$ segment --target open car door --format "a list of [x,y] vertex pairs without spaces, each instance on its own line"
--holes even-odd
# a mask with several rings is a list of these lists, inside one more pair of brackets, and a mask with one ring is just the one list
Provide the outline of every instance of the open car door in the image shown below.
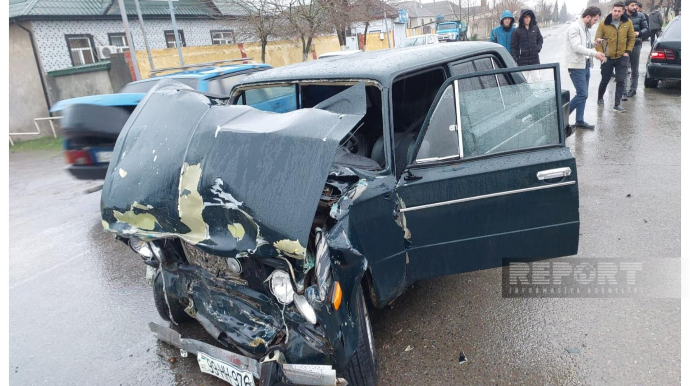
[[423,125],[407,168],[398,182],[397,191],[404,204],[400,210],[410,234],[408,253],[408,278],[413,281],[426,278],[501,266],[504,258],[531,260],[577,254],[579,227],[579,202],[575,159],[566,146],[558,63],[496,70],[460,75],[448,79],[441,88]]

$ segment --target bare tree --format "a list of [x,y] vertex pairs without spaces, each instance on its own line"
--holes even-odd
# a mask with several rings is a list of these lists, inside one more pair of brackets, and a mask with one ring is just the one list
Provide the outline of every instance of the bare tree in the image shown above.
[[278,33],[278,17],[280,0],[228,0],[220,1],[202,0],[213,4],[218,11],[216,18],[225,19],[227,14],[240,19],[238,30],[235,36],[241,40],[260,41],[261,47],[261,61],[265,63],[266,51],[266,47],[270,38],[275,37]]
[[322,5],[326,12],[326,23],[331,25],[334,27],[342,50],[346,49],[346,38],[350,28],[354,20],[353,18],[355,11],[353,8],[353,0],[322,0]]
[[282,14],[286,21],[283,31],[286,37],[291,38],[299,38],[302,45],[302,61],[307,61],[314,37],[327,32],[333,32],[326,26],[327,16],[327,8],[323,6],[316,0],[291,0],[283,10]]
[[[520,15],[520,11],[524,8],[525,4],[525,0],[503,0],[493,6],[495,7],[491,10],[492,16],[495,16],[495,19],[498,20],[505,9],[509,11],[515,16],[516,22]],[[536,10],[538,10],[541,3],[546,3],[546,0],[540,0],[537,4]]]
[[351,6],[351,19],[356,23],[364,26],[363,45],[364,45],[363,49],[366,50],[367,35],[369,28],[373,22],[380,20],[384,23],[388,23],[387,19],[394,16],[392,13],[397,11],[387,1],[379,0],[358,0]]

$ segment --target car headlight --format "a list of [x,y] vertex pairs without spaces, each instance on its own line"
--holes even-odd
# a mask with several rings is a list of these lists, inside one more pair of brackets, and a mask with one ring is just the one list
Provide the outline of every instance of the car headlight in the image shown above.
[[280,270],[275,270],[268,278],[270,289],[272,293],[280,303],[285,305],[289,304],[293,301],[294,297],[294,288],[293,288],[290,276],[287,272]]
[[297,308],[300,313],[306,320],[312,324],[317,324],[317,319],[315,311],[304,296],[294,293],[294,301]]
[[321,229],[317,229],[315,238],[316,252],[315,269],[319,298],[323,301],[327,299],[328,294],[332,279],[330,271],[331,264],[330,253],[326,241],[325,235]]
[[128,243],[131,249],[144,257],[149,258],[153,258],[154,254],[148,242],[146,242],[137,238],[133,237],[129,239]]

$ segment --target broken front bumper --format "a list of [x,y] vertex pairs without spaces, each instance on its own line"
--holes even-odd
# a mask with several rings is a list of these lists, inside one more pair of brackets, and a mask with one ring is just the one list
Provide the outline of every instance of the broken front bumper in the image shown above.
[[[284,363],[284,357],[280,356],[281,359],[257,360],[231,352],[197,340],[182,338],[178,332],[150,321],[149,326],[158,339],[182,350],[194,354],[201,352],[228,363],[232,364],[242,370],[251,372],[254,377],[259,380],[259,386],[292,385],[323,386],[345,386],[347,382],[336,377],[336,371],[329,365],[309,365]],[[268,357],[273,353],[269,353]]]

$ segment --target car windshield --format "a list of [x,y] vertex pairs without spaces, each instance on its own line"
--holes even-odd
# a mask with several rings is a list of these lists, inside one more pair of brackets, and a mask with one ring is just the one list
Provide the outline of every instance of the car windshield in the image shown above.
[[438,29],[454,29],[456,28],[456,24],[454,23],[443,23],[438,25]]
[[401,47],[409,47],[415,45],[417,38],[407,38],[409,39],[404,39],[401,45]]
[[[130,83],[124,86],[118,93],[146,93],[158,83],[162,78],[158,79],[154,79],[143,81]],[[198,83],[198,79],[194,78],[183,78],[169,77],[192,88],[197,89]]]
[[668,25],[667,29],[665,32],[663,37],[666,39],[680,40],[681,36],[681,23],[678,21],[674,21]]

